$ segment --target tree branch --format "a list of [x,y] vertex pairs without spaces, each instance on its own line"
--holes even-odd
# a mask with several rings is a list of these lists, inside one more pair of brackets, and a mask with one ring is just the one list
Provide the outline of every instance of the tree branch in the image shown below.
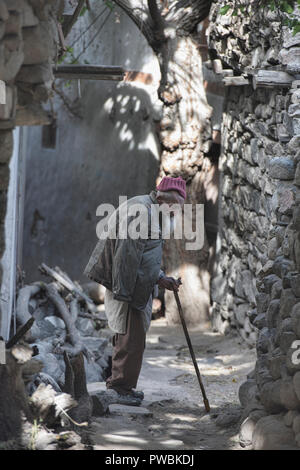
[[155,43],[153,46],[154,49],[158,48],[161,44],[163,42],[166,40],[164,32],[164,21],[157,5],[157,0],[147,0],[148,7],[150,16],[153,24],[153,27],[154,35],[156,39]]
[[74,12],[70,19],[63,24],[62,28],[64,36],[65,39],[69,33],[76,22],[84,5],[85,1],[86,0],[78,0],[78,3]]
[[172,23],[176,27],[177,31],[181,31],[186,33],[190,33],[194,30],[198,23],[202,21],[208,16],[212,2],[212,0],[179,0],[171,2],[168,13],[165,15],[165,19],[168,23]]
[[140,0],[112,0],[118,6],[128,15],[145,37],[151,47],[154,48],[156,43],[156,40],[154,30],[154,26],[149,12],[147,8],[143,8]]

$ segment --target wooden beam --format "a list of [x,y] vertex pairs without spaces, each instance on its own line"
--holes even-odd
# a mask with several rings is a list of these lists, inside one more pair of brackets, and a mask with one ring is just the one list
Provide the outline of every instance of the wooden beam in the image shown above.
[[282,71],[272,70],[260,70],[252,77],[253,88],[255,89],[259,87],[287,87],[287,88],[291,87],[292,83],[295,79],[294,77],[286,72]]
[[103,80],[109,80],[122,81],[125,76],[125,72],[123,68],[118,66],[108,66],[86,65],[82,65],[73,64],[69,65],[58,65],[53,68],[53,72],[56,78],[75,79]]

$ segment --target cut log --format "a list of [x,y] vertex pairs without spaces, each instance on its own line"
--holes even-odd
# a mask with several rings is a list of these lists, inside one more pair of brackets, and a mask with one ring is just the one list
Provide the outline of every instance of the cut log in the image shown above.
[[291,87],[294,77],[286,72],[282,71],[268,70],[260,70],[252,77],[253,88],[255,89],[259,87],[280,87],[287,88]]
[[16,314],[18,322],[22,325],[29,321],[32,317],[31,313],[29,311],[29,303],[30,299],[40,291],[40,286],[36,284],[32,285],[29,285],[25,286],[19,290],[16,309]]
[[92,416],[93,404],[92,399],[88,393],[87,388],[83,354],[82,353],[75,357],[70,359],[70,363],[74,374],[74,397],[78,404],[77,406],[70,411],[70,417],[78,423],[89,422]]
[[75,325],[75,322],[64,300],[60,295],[58,291],[57,287],[55,283],[49,284],[43,284],[43,287],[48,297],[53,303],[56,307],[60,316],[64,322],[66,326],[67,333],[67,337],[70,345],[66,345],[58,347],[56,347],[56,353],[62,353],[65,351],[72,356],[75,356],[82,352],[84,353],[88,360],[90,360],[94,357],[92,353],[85,347],[83,343],[80,335]]
[[79,307],[77,298],[73,298],[70,303],[70,312],[73,322],[75,323],[79,315]]
[[18,364],[24,364],[32,358],[33,352],[32,348],[30,347],[25,343],[24,344],[20,344],[12,346],[10,350],[11,353],[13,357],[14,357]]
[[41,266],[39,266],[39,270],[44,274],[48,275],[48,276],[53,278],[54,280],[58,282],[64,287],[76,296],[77,295],[78,296],[87,302],[92,304],[93,303],[91,299],[82,291],[77,288],[73,282],[68,279],[67,279],[61,274],[50,268],[46,265],[43,262]]
[[70,362],[70,359],[66,351],[64,351],[65,372],[65,383],[63,389],[64,392],[69,394],[73,397],[75,396],[74,389],[74,372]]
[[50,284],[44,284],[44,288],[46,293],[48,297],[57,309],[60,316],[65,323],[68,335],[68,339],[70,343],[70,346],[66,345],[56,350],[57,353],[65,351],[74,356],[78,354],[82,351],[84,347],[81,338],[66,304],[64,300],[60,295],[56,286],[54,282]]
[[89,422],[92,415],[93,403],[87,389],[86,378],[83,355],[82,352],[77,356],[70,359],[66,351],[64,354],[64,359],[66,367],[65,372],[65,380],[64,391],[72,396],[77,401],[77,406],[73,408],[69,414],[75,422],[80,423]]
[[6,347],[9,349],[20,341],[26,334],[29,331],[35,320],[32,316],[24,325],[19,328],[17,332],[7,343]]
[[33,415],[38,418],[42,418],[44,422],[48,425],[52,426],[56,424],[60,424],[61,419],[65,420],[65,413],[78,404],[69,394],[63,393],[58,393],[53,389],[51,385],[46,385],[43,383],[41,383],[31,397],[30,402]]

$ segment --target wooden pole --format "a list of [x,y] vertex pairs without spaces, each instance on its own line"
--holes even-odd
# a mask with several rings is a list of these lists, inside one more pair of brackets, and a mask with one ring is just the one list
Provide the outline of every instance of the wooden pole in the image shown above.
[[122,81],[125,76],[125,72],[123,68],[119,66],[108,66],[88,65],[71,64],[67,65],[60,65],[54,66],[53,71],[55,78],[76,79],[105,80],[111,80]]
[[209,402],[207,398],[205,390],[200,373],[191,342],[184,317],[180,300],[177,292],[174,289],[174,294],[178,309],[179,314],[183,328],[186,339],[190,353],[198,380],[203,398],[204,405],[207,412],[210,412],[210,407]]

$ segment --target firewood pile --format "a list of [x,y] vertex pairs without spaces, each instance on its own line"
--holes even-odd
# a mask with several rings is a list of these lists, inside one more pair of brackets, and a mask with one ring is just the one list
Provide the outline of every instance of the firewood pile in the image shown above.
[[16,309],[17,332],[6,344],[6,363],[0,367],[0,447],[9,448],[10,442],[17,442],[22,448],[47,449],[84,448],[80,436],[84,436],[93,412],[93,402],[87,391],[87,383],[104,381],[109,371],[111,347],[107,338],[102,332],[107,323],[103,307],[103,292],[92,293],[93,301],[89,294],[89,290],[85,289],[58,268],[53,269],[43,264],[39,268],[42,274],[48,277],[48,283],[39,281],[19,288]]

